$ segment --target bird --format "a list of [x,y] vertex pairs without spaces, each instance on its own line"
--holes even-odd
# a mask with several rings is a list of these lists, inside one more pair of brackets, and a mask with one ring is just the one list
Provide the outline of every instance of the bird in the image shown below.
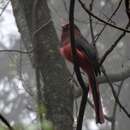
[[[94,104],[95,113],[96,117],[96,123],[100,123],[100,124],[104,123],[104,117],[103,110],[100,97],[99,86],[96,80],[96,76],[100,75],[101,73],[98,60],[97,51],[95,47],[87,41],[81,33],[80,29],[74,24],[74,28],[75,44],[76,52],[77,56],[77,60],[80,68],[86,73],[88,77],[89,87],[89,92],[91,92]],[[62,26],[61,39],[60,45],[59,49],[61,56],[68,60],[69,62],[73,63],[73,59],[72,52],[70,36],[70,24],[68,23]]]

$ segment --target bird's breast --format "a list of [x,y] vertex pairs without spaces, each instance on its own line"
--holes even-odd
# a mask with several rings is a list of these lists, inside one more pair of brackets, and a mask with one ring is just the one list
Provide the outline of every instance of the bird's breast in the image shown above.
[[[69,44],[65,44],[64,46],[60,48],[60,54],[68,60],[68,61],[72,62],[73,61],[72,58],[72,52],[71,45]],[[84,63],[84,65],[88,64],[89,60],[89,59],[84,52],[78,49],[76,49],[77,53],[77,57],[79,62],[79,64],[81,67]]]
[[71,62],[72,62],[72,53],[70,44],[68,44],[64,45],[64,46],[60,48],[60,54],[64,57]]

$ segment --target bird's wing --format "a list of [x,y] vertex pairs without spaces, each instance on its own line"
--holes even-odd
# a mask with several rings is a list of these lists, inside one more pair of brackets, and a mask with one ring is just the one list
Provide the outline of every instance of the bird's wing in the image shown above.
[[90,60],[94,68],[95,73],[96,77],[99,73],[100,75],[100,70],[97,56],[97,52],[95,48],[90,44],[88,42],[84,37],[81,36],[75,39],[75,45],[78,50],[79,48],[79,50],[84,52]]

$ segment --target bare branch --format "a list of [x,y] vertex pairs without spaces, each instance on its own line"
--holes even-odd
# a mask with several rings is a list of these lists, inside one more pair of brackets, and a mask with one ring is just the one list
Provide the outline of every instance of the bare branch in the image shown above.
[[[112,82],[118,82],[122,80],[125,80],[130,77],[130,69],[129,68],[121,72],[117,73],[109,73],[107,74],[109,78],[111,81]],[[107,83],[107,82],[104,76],[101,76],[97,78],[98,83],[104,84],[102,83]]]
[[[118,105],[116,101],[115,102],[113,110],[112,119],[111,130],[115,130],[115,126],[116,116],[117,105]],[[123,87],[124,80],[122,81],[121,82],[118,89],[117,96],[119,97],[121,91],[122,85]]]
[[125,0],[126,13],[128,17],[129,23],[130,21],[130,0]]
[[10,52],[11,53],[18,53],[25,54],[29,54],[33,52],[33,49],[29,51],[25,51],[17,50],[10,50],[6,49],[8,50],[5,49],[4,50],[0,50],[0,53]]
[[[113,50],[117,45],[122,38],[126,35],[126,34],[125,30],[116,40],[114,43],[114,44],[111,45],[111,46],[105,53],[101,59],[100,63],[100,67],[102,65],[106,58]],[[127,25],[126,24],[126,29],[128,29],[130,25],[129,21]]]
[[128,118],[130,118],[130,114],[129,113],[121,103],[115,91],[112,83],[105,71],[105,70],[102,66],[102,71],[110,87],[112,91],[112,93],[114,97],[115,100],[119,106],[121,108]]
[[5,117],[1,114],[0,115],[0,119],[9,129],[10,130],[15,130],[13,128]]
[[[123,0],[120,0],[118,5],[117,6],[117,7],[112,14],[110,18],[109,18],[107,22],[111,21],[112,17],[115,16],[116,13],[119,9]],[[97,41],[107,26],[107,24],[104,24],[104,26],[100,32],[97,36],[95,40],[96,43]]]
[[86,86],[82,78],[82,77],[79,66],[78,62],[77,53],[75,46],[75,42],[74,27],[74,14],[75,0],[71,0],[70,3],[69,17],[70,31],[71,49],[72,47],[72,55],[74,66],[74,68],[76,75],[77,78],[81,88],[82,88],[83,92],[82,97],[80,108],[77,122],[77,126],[76,130],[81,130],[82,128],[83,118],[86,105],[87,101],[88,93],[88,87],[86,87]]
[[[94,35],[93,24],[91,15],[89,15],[89,20],[90,26],[90,30],[92,42],[92,43],[95,47],[95,39]],[[92,0],[89,6],[90,8],[91,13],[93,9],[93,6],[94,0]]]
[[130,33],[130,31],[125,29],[118,26],[116,26],[106,21],[105,21],[102,19],[98,17],[87,9],[84,3],[80,0],[79,1],[79,2],[84,10],[90,15],[101,22],[106,24],[109,25],[109,26],[121,31],[126,31],[124,32]]
[[[114,82],[118,82],[124,80],[125,80],[130,77],[130,68],[127,69],[121,72],[117,73],[108,73],[107,76],[108,76],[110,81],[113,83]],[[108,83],[105,77],[103,76],[98,76],[100,77],[96,77],[98,78],[96,79],[99,85],[100,84]],[[74,91],[74,95],[76,99],[77,97],[81,96],[82,90],[81,92],[81,88],[80,90],[77,86]],[[86,82],[86,85],[88,85],[88,82]]]
[[3,13],[6,9],[10,1],[11,0],[8,0],[6,4],[3,8],[0,14],[1,17]]

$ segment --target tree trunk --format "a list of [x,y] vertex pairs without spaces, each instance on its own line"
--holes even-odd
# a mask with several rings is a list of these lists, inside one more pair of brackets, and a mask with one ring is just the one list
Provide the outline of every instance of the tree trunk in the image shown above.
[[55,125],[57,130],[72,130],[72,127],[73,121],[71,117],[73,116],[73,97],[72,88],[68,82],[69,73],[65,66],[64,62],[61,58],[58,51],[58,44],[59,42],[51,18],[48,6],[46,0],[11,0],[16,21],[18,27],[25,45],[28,50],[30,46],[34,46],[34,52],[33,50],[34,56],[34,67],[38,67],[42,76],[42,79],[44,83],[44,87],[42,87],[43,94],[42,96],[47,108],[47,118],[51,120],[54,124]]

